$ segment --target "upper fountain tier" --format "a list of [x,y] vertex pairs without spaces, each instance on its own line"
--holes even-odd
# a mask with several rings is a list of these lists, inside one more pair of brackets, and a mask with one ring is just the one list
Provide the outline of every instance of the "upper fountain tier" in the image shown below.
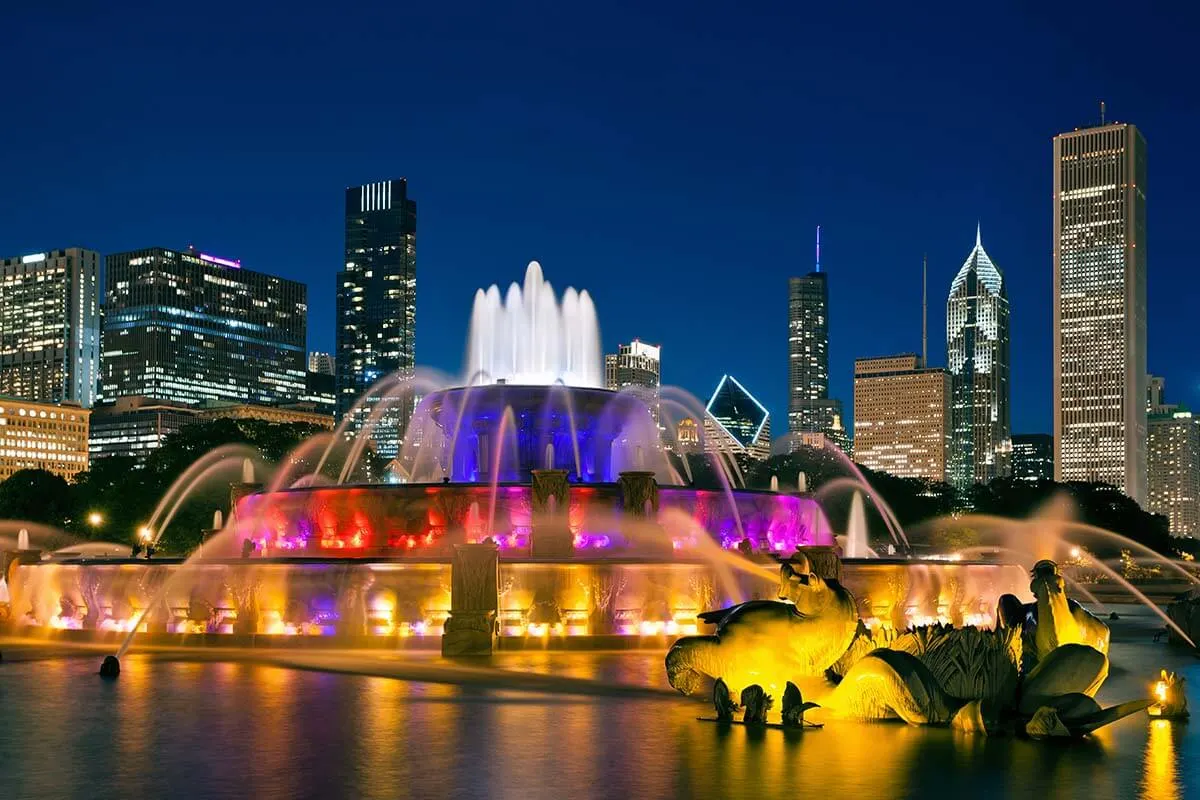
[[498,285],[476,292],[471,319],[466,381],[468,385],[504,383],[535,385],[563,384],[582,387],[604,387],[604,381],[596,310],[588,292],[567,288],[560,303],[551,284],[544,279],[540,265],[535,261],[528,264],[523,287],[512,283],[502,301]]

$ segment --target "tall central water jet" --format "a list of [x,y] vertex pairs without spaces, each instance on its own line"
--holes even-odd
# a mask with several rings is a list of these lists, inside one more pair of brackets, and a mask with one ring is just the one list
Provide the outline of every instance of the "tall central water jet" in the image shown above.
[[595,308],[588,292],[567,288],[560,305],[551,284],[544,279],[540,265],[535,260],[528,265],[523,286],[512,283],[502,301],[498,285],[477,291],[471,318],[466,382],[470,385],[502,382],[531,385],[548,385],[561,382],[569,386],[602,387],[604,382],[599,350],[599,332]]

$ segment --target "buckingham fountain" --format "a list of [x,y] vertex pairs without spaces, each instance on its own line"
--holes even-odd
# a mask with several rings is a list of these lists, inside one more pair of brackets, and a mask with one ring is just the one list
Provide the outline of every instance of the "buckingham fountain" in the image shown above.
[[[360,647],[440,647],[446,653],[486,653],[498,648],[665,647],[678,636],[707,634],[712,608],[777,597],[779,563],[802,558],[814,574],[847,590],[855,624],[881,635],[919,625],[994,625],[1000,596],[1021,592],[1029,579],[1019,566],[983,561],[929,561],[867,557],[861,500],[856,497],[844,535],[836,535],[820,504],[802,485],[753,491],[742,487],[731,459],[716,446],[709,454],[720,481],[716,488],[695,488],[666,423],[671,415],[703,417],[703,405],[665,392],[658,397],[604,388],[597,314],[587,291],[556,293],[536,262],[529,265],[523,285],[477,291],[470,326],[467,366],[462,379],[435,384],[398,376],[385,379],[363,397],[333,436],[304,443],[296,451],[324,462],[337,447],[351,453],[336,483],[319,469],[291,475],[286,458],[268,486],[257,482],[251,465],[232,489],[232,508],[217,515],[201,546],[187,558],[116,558],[74,550],[49,556],[27,548],[7,555],[5,590],[9,624],[27,635],[122,642],[121,653],[133,643],[320,644]],[[354,462],[371,436],[384,436],[406,402],[413,416],[385,482],[354,482]],[[147,527],[148,546],[161,534],[161,519]]]

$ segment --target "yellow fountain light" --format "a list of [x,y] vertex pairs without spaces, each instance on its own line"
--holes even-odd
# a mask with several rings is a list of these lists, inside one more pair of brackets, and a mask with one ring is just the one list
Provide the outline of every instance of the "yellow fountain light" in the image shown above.
[[153,537],[153,530],[148,526],[141,526],[138,531],[138,537],[143,542],[150,542]]
[[1151,685],[1152,697],[1155,702],[1147,708],[1147,712],[1150,717],[1160,719],[1187,719],[1189,715],[1186,696],[1183,689],[1186,680],[1176,674],[1163,669],[1158,680]]

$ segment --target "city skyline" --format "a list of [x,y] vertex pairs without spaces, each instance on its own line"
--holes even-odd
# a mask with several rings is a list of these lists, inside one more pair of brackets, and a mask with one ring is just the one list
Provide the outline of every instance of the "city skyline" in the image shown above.
[[[656,66],[659,57],[643,50],[600,83],[559,46],[533,60],[511,50],[523,35],[523,16],[500,21],[496,36],[507,37],[502,57],[488,44],[476,57],[498,65],[492,77],[466,68],[418,81],[406,113],[428,109],[400,128],[386,123],[366,135],[330,126],[338,114],[311,114],[361,98],[362,88],[339,100],[343,65],[313,65],[282,81],[266,106],[247,87],[214,97],[208,91],[230,68],[283,57],[272,44],[239,54],[234,64],[206,64],[133,84],[131,98],[170,90],[212,115],[238,116],[239,133],[176,131],[169,152],[153,144],[135,106],[119,138],[102,129],[83,141],[70,129],[14,130],[4,169],[17,204],[0,219],[4,253],[29,253],[74,244],[110,254],[151,242],[177,247],[196,240],[265,272],[302,280],[312,288],[310,349],[333,351],[333,298],[325,290],[342,257],[337,190],[379,175],[407,175],[422,203],[422,274],[417,363],[455,373],[461,368],[464,328],[474,287],[516,279],[527,260],[541,258],[560,283],[589,288],[596,297],[606,351],[637,334],[672,352],[671,382],[702,398],[723,370],[743,376],[778,420],[787,416],[787,388],[779,367],[785,357],[786,279],[811,267],[811,227],[822,223],[829,243],[822,263],[831,280],[830,397],[850,398],[854,358],[918,349],[921,253],[928,251],[930,285],[948,281],[961,261],[961,229],[987,219],[991,250],[1010,271],[1014,336],[1013,431],[1051,431],[1050,137],[1098,121],[1098,99],[1107,99],[1110,116],[1136,122],[1152,143],[1148,369],[1167,376],[1179,401],[1200,407],[1200,382],[1186,349],[1186,293],[1170,290],[1186,273],[1189,225],[1196,210],[1188,153],[1192,86],[1178,82],[1150,95],[1139,89],[1146,76],[1171,75],[1174,48],[1140,46],[1128,69],[1089,52],[1090,20],[1067,36],[1046,20],[1011,14],[990,15],[978,34],[985,40],[1017,37],[1035,54],[1011,79],[987,74],[1004,49],[948,40],[949,22],[873,19],[862,44],[808,35],[816,49],[792,63],[790,31],[839,29],[838,10],[826,10],[789,18],[755,50],[735,46],[739,58],[708,56],[693,46],[697,75],[674,75],[664,121],[648,131],[627,124],[650,88],[636,86],[636,72]],[[137,70],[139,61],[119,54],[81,76],[70,52],[13,95],[17,107],[34,118],[67,79],[84,82]],[[585,50],[640,41],[667,28],[667,18],[642,14],[638,30],[601,28],[571,45]],[[714,293],[698,276],[716,280],[733,266],[737,279],[722,285],[723,314],[704,325],[686,326],[660,308],[710,309]],[[877,38],[895,26],[937,51],[884,73],[882,66],[904,60]],[[731,121],[699,133],[691,122],[715,92],[736,98]],[[95,23],[144,43],[157,22],[118,12]],[[961,48],[984,60],[973,80],[933,72]],[[171,49],[205,47],[224,32],[202,20],[172,40]],[[726,186],[717,194],[697,190],[695,165],[711,157]],[[969,101],[1004,111],[983,131],[955,111]],[[283,22],[283,32],[302,42],[322,28],[302,14]],[[599,210],[611,206],[619,183],[623,221],[599,233]],[[895,135],[876,149],[871,122],[883,113]],[[774,111],[784,106],[821,116],[824,126],[797,128],[797,112]],[[519,96],[506,95],[502,78],[536,77]],[[416,18],[404,41],[423,53],[420,31],[432,21]],[[96,29],[84,21],[59,29],[66,43]],[[926,86],[919,98],[894,90],[920,75]],[[469,100],[449,111],[438,98],[444,94]],[[477,113],[489,122],[486,136],[471,133]],[[944,321],[935,301],[928,324],[936,332]],[[293,112],[313,121],[307,128],[282,121]],[[739,197],[738,205],[725,214],[722,193]],[[109,175],[112,163],[128,163],[118,182]],[[371,90],[389,72],[367,70]],[[483,29],[498,22],[485,14],[470,24]],[[723,236],[704,233],[719,214]],[[748,97],[734,91],[742,84],[761,87]],[[1070,77],[1073,92],[1064,98],[1060,79]],[[39,12],[21,10],[33,27]],[[183,181],[203,169],[205,181]]]

